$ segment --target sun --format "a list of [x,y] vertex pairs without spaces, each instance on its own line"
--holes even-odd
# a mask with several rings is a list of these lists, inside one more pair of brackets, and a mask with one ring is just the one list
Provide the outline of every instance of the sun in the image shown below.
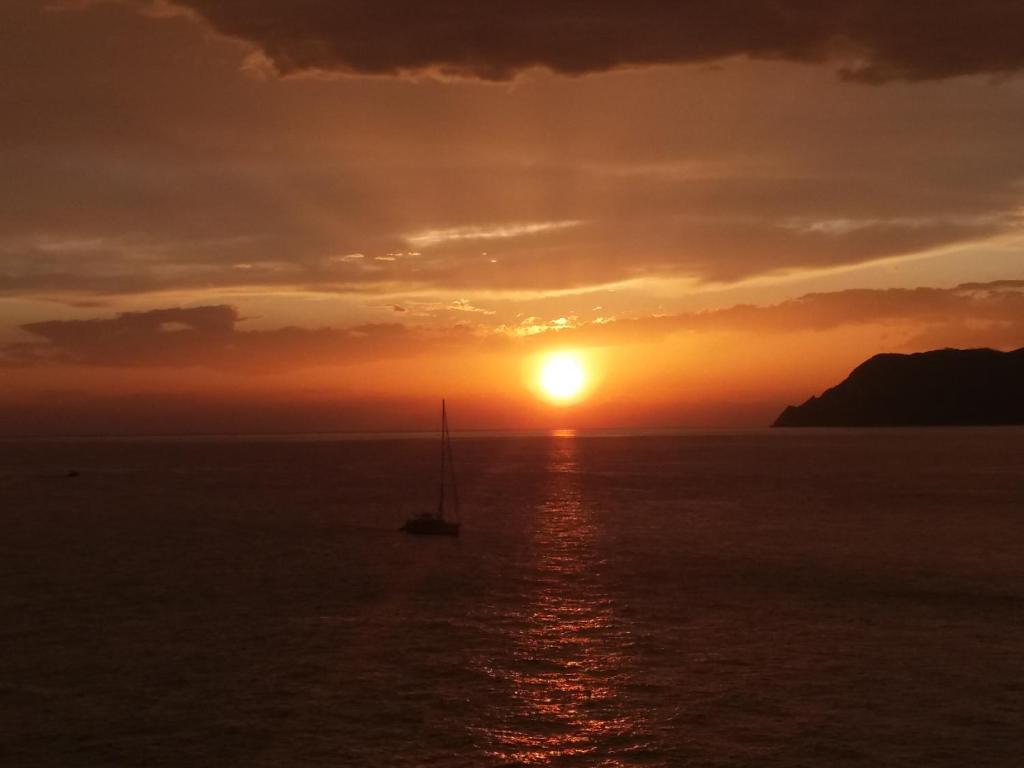
[[570,352],[551,353],[543,362],[540,369],[539,383],[541,388],[547,397],[556,402],[565,403],[572,401],[582,393],[587,382],[587,373],[578,355]]

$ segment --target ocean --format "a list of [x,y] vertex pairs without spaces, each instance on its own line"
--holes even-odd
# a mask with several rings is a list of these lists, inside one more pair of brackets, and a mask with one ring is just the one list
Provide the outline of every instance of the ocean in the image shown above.
[[0,766],[29,767],[382,766],[1020,766],[1024,760],[1024,428],[766,431],[645,434],[455,435],[454,452],[463,510],[461,538],[412,537],[397,530],[406,518],[436,505],[438,446],[436,439],[315,437],[4,440],[0,448]]

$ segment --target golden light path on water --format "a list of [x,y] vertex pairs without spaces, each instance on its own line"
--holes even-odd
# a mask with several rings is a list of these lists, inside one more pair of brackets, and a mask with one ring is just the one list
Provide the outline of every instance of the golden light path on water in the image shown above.
[[571,438],[550,440],[546,497],[536,508],[532,546],[535,558],[533,596],[511,636],[513,669],[490,670],[511,686],[512,716],[484,728],[485,748],[492,757],[511,764],[543,765],[577,760],[605,766],[626,765],[608,755],[611,743],[626,747],[637,727],[620,701],[618,687],[626,675],[624,660],[630,644],[629,633],[616,618],[611,597],[602,584],[601,526],[585,501],[578,461],[579,441]]

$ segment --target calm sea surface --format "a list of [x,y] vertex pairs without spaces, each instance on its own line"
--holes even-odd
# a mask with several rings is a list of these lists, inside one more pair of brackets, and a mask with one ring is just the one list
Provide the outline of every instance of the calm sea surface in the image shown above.
[[464,513],[460,540],[410,537],[396,531],[405,518],[435,504],[437,443],[422,439],[105,440],[0,442],[0,765],[7,766],[586,766],[1024,766],[1024,429],[770,431],[636,436],[465,437],[454,441]]

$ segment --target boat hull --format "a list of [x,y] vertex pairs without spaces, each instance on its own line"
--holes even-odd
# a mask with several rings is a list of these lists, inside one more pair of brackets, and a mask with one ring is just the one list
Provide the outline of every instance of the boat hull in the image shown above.
[[458,536],[460,524],[457,522],[453,522],[433,517],[410,518],[402,527],[401,530],[407,533],[418,535],[439,535]]

